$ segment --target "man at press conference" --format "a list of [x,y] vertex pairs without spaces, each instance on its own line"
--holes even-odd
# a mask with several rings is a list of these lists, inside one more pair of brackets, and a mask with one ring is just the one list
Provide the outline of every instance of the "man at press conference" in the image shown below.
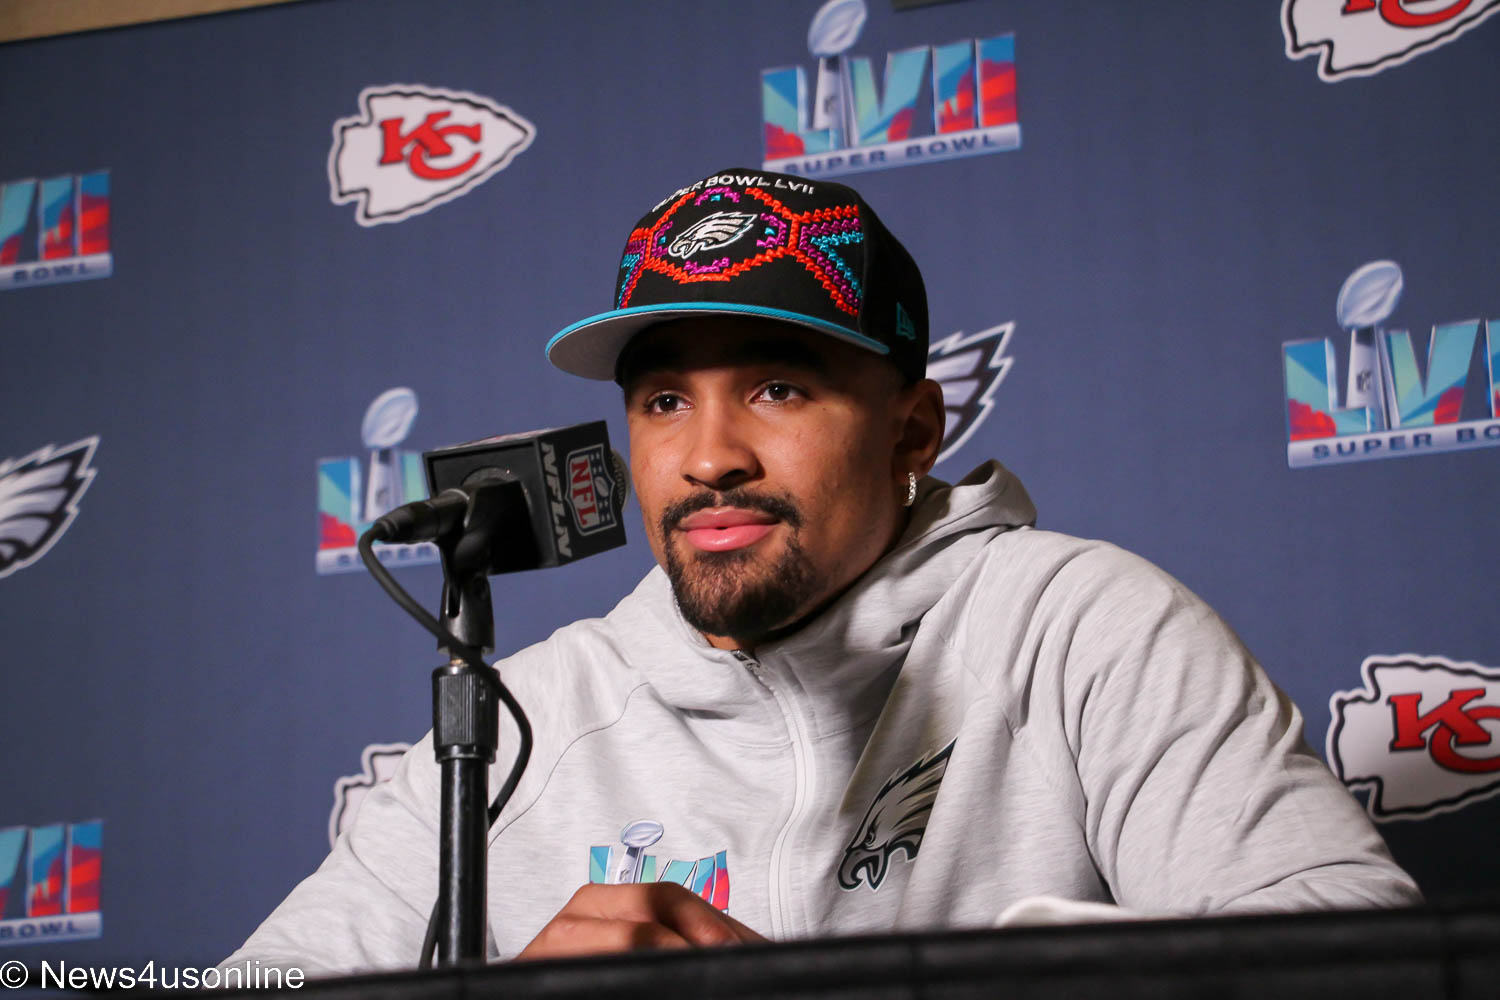
[[[854,189],[820,180],[741,169],[721,171],[663,196],[629,233],[611,308],[553,336],[547,356],[561,370],[623,387],[632,477],[657,567],[604,618],[577,622],[497,664],[537,734],[531,763],[488,836],[490,957],[533,958],[860,933],[988,926],[1021,919],[1219,914],[1408,905],[1421,899],[1355,801],[1302,741],[1302,718],[1217,614],[1160,569],[1111,545],[1035,529],[1036,510],[1017,478],[993,460],[951,485],[928,476],[943,438],[942,388],[924,377],[929,335],[925,291],[916,263]],[[369,797],[324,864],[289,895],[226,965],[252,959],[314,974],[416,965],[437,885],[438,772],[429,734]],[[509,764],[503,740],[492,788]]]

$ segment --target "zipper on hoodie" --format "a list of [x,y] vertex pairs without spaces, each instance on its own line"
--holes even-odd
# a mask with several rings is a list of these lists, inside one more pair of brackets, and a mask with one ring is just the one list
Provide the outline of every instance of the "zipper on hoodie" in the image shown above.
[[778,832],[773,844],[770,863],[771,877],[768,881],[772,939],[783,940],[788,937],[789,916],[787,909],[791,891],[787,842],[794,828],[800,825],[812,795],[812,774],[809,760],[810,744],[807,740],[800,719],[781,690],[769,681],[763,666],[757,659],[739,650],[733,650],[734,656],[743,663],[752,676],[772,695],[782,713],[792,747],[794,762],[794,795],[792,807],[785,825]]

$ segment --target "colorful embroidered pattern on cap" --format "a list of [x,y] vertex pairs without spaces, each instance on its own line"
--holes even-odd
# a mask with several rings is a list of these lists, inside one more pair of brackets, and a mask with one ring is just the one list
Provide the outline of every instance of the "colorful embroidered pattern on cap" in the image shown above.
[[643,273],[652,272],[681,285],[703,282],[729,282],[757,268],[782,259],[796,261],[822,287],[837,310],[852,317],[859,315],[862,295],[857,258],[851,263],[850,250],[864,241],[858,204],[851,203],[797,212],[760,186],[733,187],[721,185],[682,194],[649,226],[632,230],[621,263],[622,274],[615,307],[628,308]]

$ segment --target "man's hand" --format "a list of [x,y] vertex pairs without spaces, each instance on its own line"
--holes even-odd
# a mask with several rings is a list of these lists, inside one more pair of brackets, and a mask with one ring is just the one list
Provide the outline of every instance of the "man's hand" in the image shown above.
[[673,883],[658,882],[620,885],[587,884],[578,890],[564,907],[520,953],[518,959],[575,957],[590,954],[664,948],[725,945],[766,940],[760,935],[681,886]]

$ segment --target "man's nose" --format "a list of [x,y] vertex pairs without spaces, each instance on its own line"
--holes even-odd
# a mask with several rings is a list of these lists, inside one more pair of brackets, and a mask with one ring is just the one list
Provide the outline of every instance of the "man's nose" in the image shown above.
[[694,415],[690,429],[691,439],[683,457],[682,476],[690,482],[714,490],[731,489],[755,478],[761,473],[758,461],[744,428],[728,405],[714,404],[701,407]]

